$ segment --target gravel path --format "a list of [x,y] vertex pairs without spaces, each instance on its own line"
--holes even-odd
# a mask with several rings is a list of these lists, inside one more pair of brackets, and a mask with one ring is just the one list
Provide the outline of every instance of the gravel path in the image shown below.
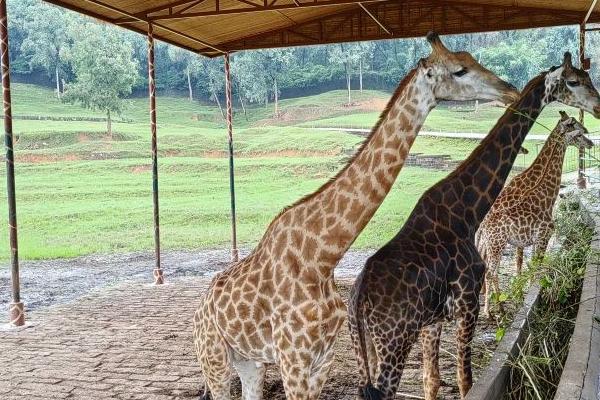
[[[152,273],[154,266],[154,255],[148,251],[135,253],[104,255],[94,255],[75,258],[39,261],[21,261],[21,297],[29,311],[53,305],[68,303],[94,291],[125,282],[153,282]],[[218,250],[188,251],[170,251],[162,254],[162,262],[166,280],[178,277],[191,276],[210,276],[227,266],[230,252],[227,248]],[[340,262],[336,272],[336,277],[350,277],[356,275],[373,251],[349,251]],[[0,267],[0,310],[7,310],[10,299],[10,266],[6,264]],[[241,256],[248,255],[249,250],[241,250]]]

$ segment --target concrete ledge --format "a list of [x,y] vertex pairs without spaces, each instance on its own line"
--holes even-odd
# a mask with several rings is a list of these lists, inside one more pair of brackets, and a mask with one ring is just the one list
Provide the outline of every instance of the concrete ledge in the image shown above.
[[522,306],[516,314],[512,324],[507,330],[503,338],[495,351],[489,364],[468,393],[464,400],[495,400],[502,399],[505,392],[510,370],[508,363],[509,360],[518,354],[520,346],[522,345],[526,337],[528,322],[539,300],[540,289],[537,284],[531,287],[526,297]]
[[600,262],[599,258],[600,244],[600,212],[593,213],[583,203],[595,225],[595,233],[592,243],[592,253],[586,269],[574,331],[570,341],[568,354],[554,400],[600,400],[600,323],[598,319],[600,315]]

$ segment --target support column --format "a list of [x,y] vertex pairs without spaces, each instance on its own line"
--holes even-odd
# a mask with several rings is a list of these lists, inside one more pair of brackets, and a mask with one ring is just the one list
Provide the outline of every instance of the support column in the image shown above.
[[[578,175],[577,184],[578,188],[582,189],[586,189],[585,168],[585,163],[584,159],[585,155],[585,150],[583,147],[579,147],[578,152]],[[580,68],[585,69],[584,65],[585,61],[585,43],[586,23],[580,24],[579,43],[579,54]],[[580,108],[579,115],[579,119],[582,124],[584,123],[584,111]]]
[[7,191],[9,222],[9,238],[11,250],[11,270],[12,292],[12,300],[9,306],[9,321],[12,326],[21,326],[25,324],[24,307],[20,297],[19,263],[18,254],[17,223],[15,189],[13,139],[10,82],[10,77],[8,31],[7,10],[6,0],[0,0],[0,43],[3,99],[4,121],[6,156],[7,184]]
[[156,114],[156,93],[155,80],[154,49],[153,26],[150,22],[148,25],[148,35],[147,37],[148,47],[149,96],[150,114],[151,140],[152,158],[152,173],[153,195],[153,208],[154,230],[155,252],[155,267],[153,271],[154,281],[155,285],[164,284],[163,270],[161,268],[160,237],[159,208],[158,175],[157,152],[157,137]]
[[232,234],[232,243],[231,258],[232,262],[237,262],[239,259],[239,251],[237,247],[236,215],[235,198],[234,171],[234,154],[233,150],[232,123],[232,88],[230,74],[230,60],[229,53],[225,53],[224,57],[225,71],[225,82],[226,104],[226,115],[228,139],[229,166],[230,188],[231,210]]

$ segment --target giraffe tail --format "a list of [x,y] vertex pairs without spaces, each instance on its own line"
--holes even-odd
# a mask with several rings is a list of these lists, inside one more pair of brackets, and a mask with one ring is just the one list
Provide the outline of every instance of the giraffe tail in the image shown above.
[[369,362],[366,345],[364,322],[364,294],[363,280],[359,278],[361,280],[357,282],[356,289],[356,296],[354,304],[354,313],[356,320],[356,326],[360,355],[364,364],[367,377],[367,384],[362,388],[362,393],[364,400],[383,400],[383,393],[373,386],[370,374]]

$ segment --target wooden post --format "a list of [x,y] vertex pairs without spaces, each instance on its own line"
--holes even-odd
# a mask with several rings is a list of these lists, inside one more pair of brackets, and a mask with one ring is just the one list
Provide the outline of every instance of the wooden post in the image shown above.
[[224,57],[225,71],[225,82],[226,104],[226,118],[228,138],[229,167],[230,183],[231,214],[232,230],[232,243],[231,258],[232,262],[237,262],[239,258],[239,251],[237,247],[236,213],[235,200],[234,169],[234,155],[233,148],[232,125],[232,88],[230,74],[230,60],[229,53],[225,53]]
[[[578,173],[577,186],[581,189],[586,189],[585,168],[585,150],[582,146],[578,150]],[[584,69],[585,51],[585,29],[586,23],[584,22],[580,24],[579,43],[579,54],[580,68]],[[580,109],[579,114],[579,119],[582,124],[584,123],[584,113],[583,109]]]
[[156,96],[155,77],[154,54],[154,49],[153,26],[149,22],[147,39],[148,45],[149,99],[150,113],[151,140],[152,160],[152,177],[153,199],[154,238],[155,244],[155,267],[153,271],[155,285],[164,284],[164,276],[161,267],[160,238],[159,207],[158,176],[157,151],[157,137],[156,114]]
[[8,214],[9,214],[9,238],[11,250],[11,270],[12,292],[12,300],[9,306],[9,321],[12,326],[21,326],[25,324],[24,307],[20,297],[20,291],[18,245],[14,167],[14,160],[11,100],[8,32],[7,9],[6,0],[0,0],[0,43],[3,99],[4,121],[6,156],[7,182]]

